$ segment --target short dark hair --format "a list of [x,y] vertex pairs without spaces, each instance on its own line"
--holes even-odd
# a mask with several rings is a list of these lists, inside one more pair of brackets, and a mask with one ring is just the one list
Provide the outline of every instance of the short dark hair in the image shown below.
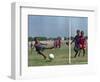
[[84,34],[84,31],[82,31],[80,32]]
[[79,28],[76,32],[80,32]]

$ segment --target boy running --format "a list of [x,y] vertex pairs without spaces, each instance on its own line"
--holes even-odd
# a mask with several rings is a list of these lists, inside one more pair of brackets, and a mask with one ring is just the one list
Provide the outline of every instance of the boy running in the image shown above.
[[72,42],[71,41],[71,45],[74,41],[75,45],[74,47],[75,55],[74,57],[76,57],[79,52],[80,48],[79,42],[80,38],[80,30],[77,30],[76,32],[77,34],[74,38]]
[[81,34],[79,42],[80,46],[80,50],[79,55],[80,56],[81,49],[83,52],[83,57],[85,54],[86,42],[86,40],[84,36],[84,31],[81,31]]

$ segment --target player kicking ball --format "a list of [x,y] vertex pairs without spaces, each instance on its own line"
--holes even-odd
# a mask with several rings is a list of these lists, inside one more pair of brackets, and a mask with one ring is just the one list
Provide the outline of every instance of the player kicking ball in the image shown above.
[[35,37],[34,40],[35,41],[34,46],[36,50],[37,53],[43,56],[44,60],[45,59],[47,58],[43,52],[44,50],[49,49],[53,49],[55,47],[46,47],[47,44],[42,43],[37,39],[39,38]]

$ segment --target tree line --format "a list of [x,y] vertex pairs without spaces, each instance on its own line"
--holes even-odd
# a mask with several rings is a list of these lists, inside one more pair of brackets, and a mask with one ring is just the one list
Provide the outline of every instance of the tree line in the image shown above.
[[[50,40],[54,40],[58,37],[55,38],[51,37],[47,38],[49,37],[38,37],[37,36],[38,40],[43,41]],[[62,39],[63,38],[63,40],[70,40],[68,39],[73,40],[74,38],[72,35],[71,37],[59,37]],[[28,41],[34,41],[34,38],[36,37],[28,37]],[[86,39],[88,39],[87,35],[86,37],[85,35]]]

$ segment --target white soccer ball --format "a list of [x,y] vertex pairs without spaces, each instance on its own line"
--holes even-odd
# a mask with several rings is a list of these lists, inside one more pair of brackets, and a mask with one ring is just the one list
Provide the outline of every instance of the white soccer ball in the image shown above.
[[49,54],[49,58],[50,60],[54,59],[54,54]]

